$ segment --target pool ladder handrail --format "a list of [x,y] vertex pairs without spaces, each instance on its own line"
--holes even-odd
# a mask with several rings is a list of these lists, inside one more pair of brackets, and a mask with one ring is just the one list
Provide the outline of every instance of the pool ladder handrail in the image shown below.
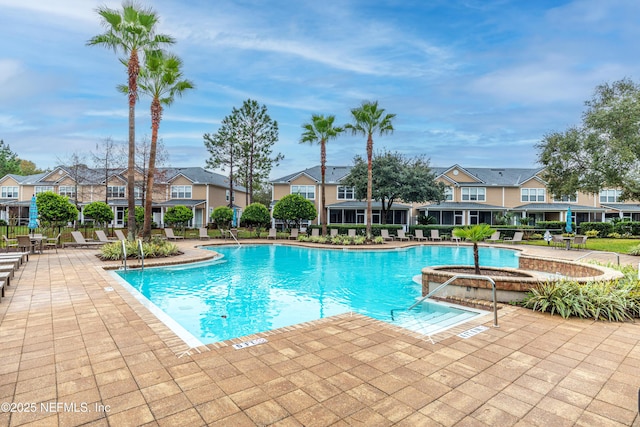
[[[453,282],[458,279],[464,278],[469,279],[478,279],[488,281],[492,284],[492,288],[494,327],[498,327],[497,307],[496,288],[496,283],[491,277],[483,275],[461,274],[452,277],[445,282],[440,285],[435,289],[417,301],[404,311],[408,311],[420,304],[425,300],[429,298],[433,295]],[[394,311],[402,310],[404,309],[391,309],[391,317],[394,321]]]
[[[125,272],[127,269],[127,262],[126,264],[127,257],[126,244],[126,240],[122,240],[121,242],[122,246],[123,264],[122,268]],[[144,270],[144,253],[141,239],[137,239],[138,245],[138,247],[140,255],[141,263],[141,269]]]
[[233,229],[229,229],[228,231],[227,229],[227,233],[234,239],[238,246],[240,246],[240,244],[238,240],[234,234],[232,230]]

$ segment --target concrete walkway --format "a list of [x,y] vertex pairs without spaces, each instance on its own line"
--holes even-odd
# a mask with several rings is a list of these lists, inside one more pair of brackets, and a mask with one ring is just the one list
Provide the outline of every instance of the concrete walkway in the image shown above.
[[[499,328],[492,328],[492,315],[435,337],[435,344],[420,336],[364,316],[346,314],[263,334],[268,342],[239,350],[226,343],[190,349],[110,277],[93,249],[65,249],[34,256],[19,270],[0,305],[0,425],[194,426],[203,425],[238,426],[270,425],[287,426],[397,425],[406,426],[638,426],[638,389],[640,385],[640,325],[636,323],[611,323],[561,318],[510,306],[499,310]],[[581,252],[526,246],[528,253],[575,260]],[[185,253],[182,260],[208,257],[212,253],[194,248],[200,241],[179,242]],[[465,339],[456,333],[480,325],[489,328]],[[636,265],[637,257],[621,260]],[[610,256],[602,255],[603,261],[616,261]]]

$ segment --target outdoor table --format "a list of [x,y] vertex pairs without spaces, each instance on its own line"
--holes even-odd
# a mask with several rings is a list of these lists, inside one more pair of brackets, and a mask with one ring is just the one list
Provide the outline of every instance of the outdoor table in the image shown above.
[[564,242],[565,240],[566,250],[570,250],[571,248],[571,243],[573,242],[574,238],[575,237],[571,237],[565,236],[567,237],[563,237]]
[[31,253],[35,254],[35,250],[37,245],[39,248],[39,252],[42,253],[43,251],[43,242],[48,238],[45,236],[29,236],[32,244],[31,249]]

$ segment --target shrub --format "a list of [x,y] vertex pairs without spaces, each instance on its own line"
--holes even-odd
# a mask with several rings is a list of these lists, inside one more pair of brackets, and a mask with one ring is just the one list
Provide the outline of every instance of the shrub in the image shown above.
[[361,245],[366,243],[366,237],[364,236],[356,236],[353,240],[355,245]]
[[606,236],[614,231],[612,223],[604,222],[581,222],[580,225],[580,229],[583,234],[588,235],[587,233],[592,230],[596,230],[599,232],[598,236]]
[[612,232],[607,235],[607,237],[616,239],[620,239],[621,237],[621,235],[620,234],[616,232]]
[[589,237],[594,238],[598,236],[600,232],[598,231],[600,230],[593,229],[586,231],[584,234]]
[[[160,239],[154,239],[149,242],[143,242],[142,246],[145,258],[153,258],[174,256],[180,254],[179,248],[173,243]],[[102,260],[120,260],[123,258],[122,249],[122,242],[114,242],[102,246],[100,256]],[[139,249],[137,241],[127,241],[125,243],[125,247],[127,254],[127,258],[136,258],[140,256]]]
[[217,206],[212,212],[210,216],[211,221],[215,223],[218,228],[229,228],[233,219],[233,210],[227,206]]
[[543,239],[543,235],[539,233],[534,233],[529,236],[529,240],[539,240]]
[[584,318],[592,318],[597,320],[620,321],[628,320],[638,316],[640,304],[640,290],[637,280],[630,280],[628,274],[624,279],[610,282],[592,282],[584,284],[569,280],[542,283],[530,291],[521,303],[524,307],[543,312],[548,312],[552,314],[558,314],[565,318],[572,316]]
[[640,256],[640,244],[629,249],[628,254],[636,256]]
[[384,238],[381,236],[376,236],[375,238],[374,236],[373,242],[376,244],[383,244],[384,242]]

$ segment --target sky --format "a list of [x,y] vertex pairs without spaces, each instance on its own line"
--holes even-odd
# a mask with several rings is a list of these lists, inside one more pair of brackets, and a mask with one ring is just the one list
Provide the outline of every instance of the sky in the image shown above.
[[[160,0],[137,2],[152,9],[161,17],[157,32],[172,35],[178,42],[169,49],[183,60],[183,74],[197,86],[165,109],[159,134],[168,152],[167,166],[205,166],[209,155],[203,143],[203,134],[216,132],[222,119],[249,98],[265,106],[279,128],[279,139],[272,149],[286,157],[270,173],[275,178],[320,164],[320,147],[299,143],[302,127],[315,114],[335,115],[338,125],[352,121],[350,111],[365,101],[377,101],[386,112],[395,114],[393,134],[374,137],[374,150],[397,151],[407,156],[425,156],[432,166],[493,167],[538,167],[536,146],[546,134],[579,124],[586,105],[598,85],[626,78],[639,81],[640,2],[636,0],[323,0],[215,0]],[[52,168],[75,153],[88,156],[106,137],[124,145],[128,139],[128,99],[115,89],[126,82],[126,69],[113,51],[85,43],[105,30],[95,9],[103,5],[120,10],[121,2],[85,0],[0,0],[0,137],[20,158],[34,162],[38,168]],[[327,144],[327,164],[351,165],[355,155],[366,156],[366,138],[344,134]],[[141,97],[136,110],[136,139],[150,138],[149,98]]]

